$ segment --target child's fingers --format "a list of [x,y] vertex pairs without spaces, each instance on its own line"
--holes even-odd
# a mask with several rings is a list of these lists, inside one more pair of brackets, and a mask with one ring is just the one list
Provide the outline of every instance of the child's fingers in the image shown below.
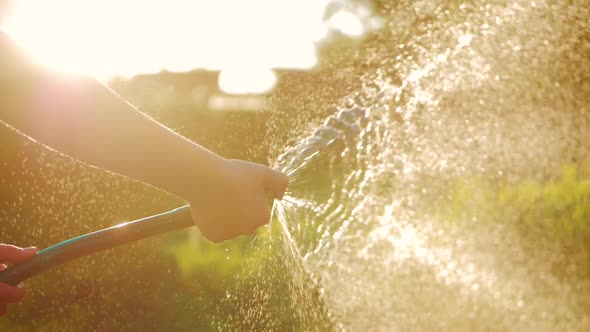
[[0,283],[0,303],[14,303],[19,301],[25,296],[25,291],[24,287],[20,286],[13,286],[2,283]]
[[4,244],[0,244],[0,262],[5,262],[16,263],[27,260],[36,254],[37,250],[38,249],[34,247],[22,248],[16,246]]

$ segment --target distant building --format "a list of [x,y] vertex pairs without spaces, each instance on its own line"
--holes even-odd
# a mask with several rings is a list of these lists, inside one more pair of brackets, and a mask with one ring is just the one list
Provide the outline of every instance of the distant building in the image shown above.
[[[169,72],[165,71],[155,74],[142,74],[127,80],[117,79],[112,80],[109,85],[120,94],[131,102],[143,109],[152,109],[160,105],[168,108],[173,107],[178,110],[205,111],[241,111],[258,112],[267,110],[265,106],[267,98],[272,91],[260,94],[229,94],[221,90],[219,84],[220,71],[199,70],[187,72]],[[277,79],[275,88],[281,85],[285,79],[296,80],[308,78],[314,74],[308,71],[292,70],[274,70]]]

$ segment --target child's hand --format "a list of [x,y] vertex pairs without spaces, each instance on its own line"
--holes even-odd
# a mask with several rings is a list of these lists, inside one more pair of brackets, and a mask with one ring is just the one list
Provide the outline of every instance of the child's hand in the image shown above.
[[[37,248],[33,247],[25,248],[20,248],[15,246],[4,244],[0,244],[0,270],[6,269],[5,263],[18,263],[32,258],[37,253]],[[9,284],[0,283],[0,317],[6,313],[8,304],[19,302],[25,294],[25,290],[22,284],[15,286],[7,285]]]
[[188,200],[191,206],[192,213],[195,223],[206,238],[214,242],[218,242],[230,239],[243,234],[250,234],[258,227],[268,223],[270,219],[270,212],[269,199],[282,199],[288,183],[288,176],[263,165],[239,160],[232,160],[222,159],[219,166],[209,179],[204,179],[205,187],[195,189],[195,196]]

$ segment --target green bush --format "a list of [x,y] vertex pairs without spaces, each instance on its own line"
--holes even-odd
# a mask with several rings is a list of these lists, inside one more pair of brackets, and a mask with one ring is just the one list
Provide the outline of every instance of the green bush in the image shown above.
[[583,239],[590,231],[590,161],[577,165],[566,165],[562,167],[561,175],[552,180],[542,181],[526,179],[516,183],[501,182],[484,179],[480,177],[458,179],[452,186],[448,201],[444,205],[446,219],[452,223],[462,220],[486,220],[494,222],[515,221],[527,226],[535,226],[557,237],[567,239]]

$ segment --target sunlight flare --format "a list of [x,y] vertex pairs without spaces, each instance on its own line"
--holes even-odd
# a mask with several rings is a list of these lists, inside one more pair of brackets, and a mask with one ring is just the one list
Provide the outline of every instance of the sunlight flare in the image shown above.
[[[14,1],[14,6],[3,25],[3,29],[16,39],[20,45],[42,63],[62,72],[82,72],[103,80],[116,76],[128,77],[141,73],[153,73],[161,70],[184,71],[199,68],[224,71],[227,84],[223,89],[239,90],[237,80],[246,81],[254,76],[236,77],[239,73],[233,69],[238,65],[242,68],[277,68],[308,69],[316,65],[315,43],[326,35],[327,27],[321,18],[328,0],[281,1],[259,0],[246,3],[234,0],[206,1],[173,0],[167,1],[112,0],[96,1],[64,0],[45,1],[30,0]],[[250,84],[264,90],[273,85],[267,71],[263,76],[265,85],[257,77]],[[251,75],[250,71],[239,70],[245,75]]]

